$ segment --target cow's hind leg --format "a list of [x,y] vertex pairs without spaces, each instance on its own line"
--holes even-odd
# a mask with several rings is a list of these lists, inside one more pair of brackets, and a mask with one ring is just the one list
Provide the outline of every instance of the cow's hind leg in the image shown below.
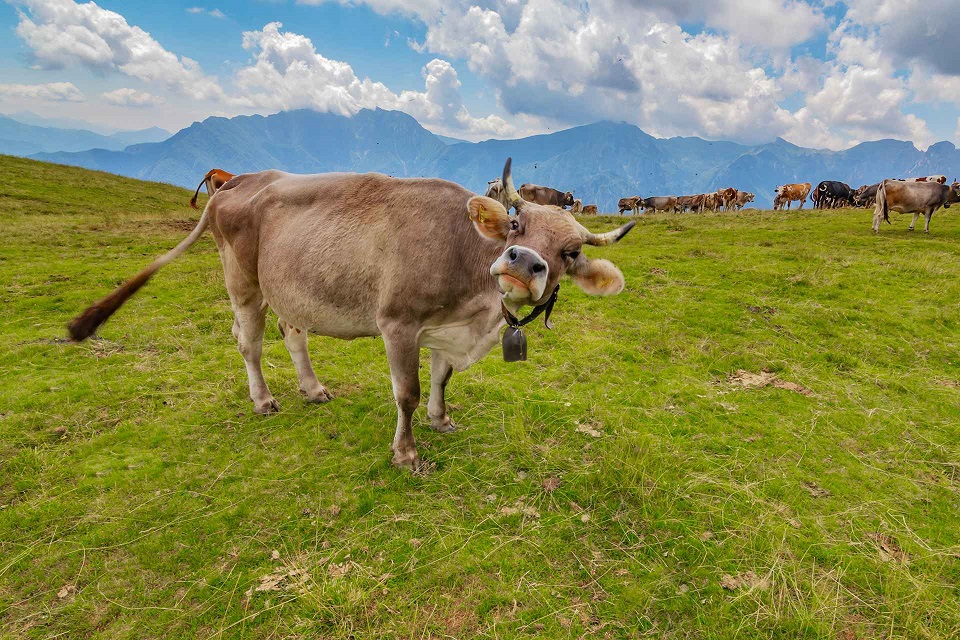
[[931,219],[934,213],[934,209],[929,209],[925,214],[925,220],[924,233],[929,234],[929,227]]
[[445,400],[445,389],[447,384],[452,376],[453,368],[436,350],[431,350],[431,367],[430,371],[431,381],[431,386],[428,404],[428,416],[431,422],[431,428],[439,432],[448,433],[456,430],[456,426],[448,415]]
[[238,349],[244,358],[248,379],[250,397],[254,404],[254,411],[259,414],[270,414],[279,410],[279,406],[269,390],[262,373],[261,364],[265,319],[267,308],[258,290],[256,294],[240,301],[231,294],[231,300],[235,316],[233,332],[238,342]]
[[381,322],[381,328],[391,373],[391,379],[398,412],[398,421],[392,446],[393,454],[392,462],[395,466],[408,468],[414,472],[423,472],[425,468],[418,455],[412,429],[412,417],[420,401],[420,384],[418,375],[419,361],[419,348],[415,332],[401,322]]
[[278,319],[278,327],[284,338],[284,342],[293,362],[298,375],[300,391],[304,394],[309,402],[322,403],[330,401],[333,397],[319,381],[312,366],[308,350],[308,336],[307,331],[286,323],[283,319]]

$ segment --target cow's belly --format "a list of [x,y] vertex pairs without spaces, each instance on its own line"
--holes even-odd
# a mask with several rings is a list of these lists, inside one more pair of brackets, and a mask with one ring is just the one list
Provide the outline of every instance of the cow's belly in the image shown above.
[[505,322],[498,310],[486,308],[478,311],[475,315],[464,320],[437,325],[427,326],[421,329],[418,338],[419,347],[435,350],[457,371],[463,371],[486,355],[498,342],[500,329],[504,326]]
[[288,300],[281,297],[274,299],[267,297],[266,302],[283,321],[313,334],[345,339],[350,339],[381,335],[372,313],[367,314],[313,300]]

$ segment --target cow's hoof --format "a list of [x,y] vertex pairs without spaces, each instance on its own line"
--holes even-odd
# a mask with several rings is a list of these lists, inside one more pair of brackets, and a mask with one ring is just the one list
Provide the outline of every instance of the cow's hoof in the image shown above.
[[277,413],[280,409],[279,405],[274,398],[271,398],[266,401],[256,404],[255,403],[254,413],[261,415],[267,415]]
[[431,421],[430,428],[435,431],[442,433],[451,433],[457,431],[457,426],[451,419],[448,414],[440,418],[431,417]]
[[432,469],[432,465],[421,459],[415,449],[412,453],[401,454],[395,453],[392,459],[392,464],[396,467],[408,470],[415,475],[427,475]]
[[325,403],[331,401],[333,398],[332,394],[321,385],[319,385],[315,388],[310,390],[305,389],[301,389],[301,392],[309,403]]
[[910,232],[914,231],[914,228],[912,227],[908,227],[907,231],[911,231]]

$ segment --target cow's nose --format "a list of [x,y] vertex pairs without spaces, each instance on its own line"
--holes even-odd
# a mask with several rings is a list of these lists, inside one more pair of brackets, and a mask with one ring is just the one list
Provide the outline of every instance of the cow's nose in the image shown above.
[[511,269],[519,274],[529,275],[533,277],[537,277],[547,271],[547,264],[537,252],[525,247],[514,246],[506,250],[506,262]]

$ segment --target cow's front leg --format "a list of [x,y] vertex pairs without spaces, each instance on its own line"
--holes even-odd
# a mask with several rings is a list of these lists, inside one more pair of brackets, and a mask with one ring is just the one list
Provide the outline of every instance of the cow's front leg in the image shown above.
[[908,228],[908,231],[913,231],[920,214],[919,212],[914,212],[913,215],[912,221]]
[[412,427],[412,418],[420,400],[420,386],[418,374],[419,360],[419,349],[415,332],[399,323],[395,324],[386,323],[381,327],[391,374],[392,385],[398,412],[398,420],[392,447],[393,454],[392,463],[397,466],[407,468],[416,473],[424,470],[424,466],[420,459],[416,447]]
[[929,234],[929,227],[932,216],[934,212],[932,211],[927,211],[925,214],[925,220],[924,233]]
[[431,422],[431,428],[439,432],[446,433],[455,431],[457,427],[448,415],[445,400],[445,389],[447,384],[452,376],[453,368],[436,350],[431,350],[431,385],[428,406],[428,416]]

